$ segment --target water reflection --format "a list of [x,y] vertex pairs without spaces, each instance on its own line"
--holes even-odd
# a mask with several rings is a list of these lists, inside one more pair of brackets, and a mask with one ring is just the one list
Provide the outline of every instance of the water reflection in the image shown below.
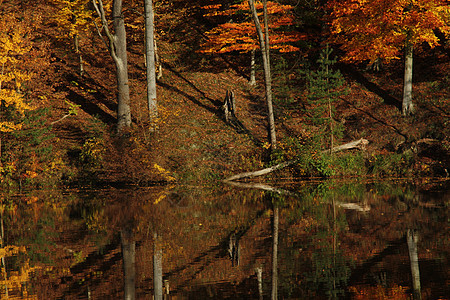
[[410,299],[440,299],[450,294],[448,265],[449,249],[448,220],[449,182],[419,184],[404,182],[326,182],[273,186],[265,185],[254,186],[180,187],[62,192],[58,191],[34,191],[23,196],[2,195],[1,218],[1,299],[156,299]]

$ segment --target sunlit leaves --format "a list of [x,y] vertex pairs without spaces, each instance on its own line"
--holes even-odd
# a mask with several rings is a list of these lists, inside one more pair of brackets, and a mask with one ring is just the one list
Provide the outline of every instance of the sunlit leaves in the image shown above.
[[344,59],[350,61],[360,61],[368,59],[372,61],[378,58],[386,60],[397,59],[406,42],[416,45],[426,43],[431,47],[438,45],[438,39],[435,34],[434,30],[438,29],[445,34],[450,34],[450,9],[445,0],[376,0],[372,1],[358,0],[346,0],[342,1],[334,0],[329,2],[331,34],[329,41],[339,44],[346,53]]
[[92,10],[88,9],[89,0],[52,0],[53,4],[58,8],[58,13],[54,15],[54,20],[58,24],[58,28],[61,33],[61,37],[73,37],[81,32],[85,32],[90,29],[93,24]]
[[[7,269],[5,264],[2,262],[1,273],[2,273],[0,283],[0,285],[5,288],[1,291],[3,293],[7,290],[6,298],[11,299],[37,299],[37,296],[33,295],[29,295],[29,292],[26,287],[31,275],[37,268],[30,266],[27,260],[20,265],[20,269],[17,271],[11,271]],[[11,245],[1,248],[0,249],[0,257],[3,261],[11,257],[16,256],[21,253],[26,253],[26,248],[23,246],[17,246]],[[1,298],[3,299],[3,294]]]
[[30,51],[31,48],[26,38],[28,31],[27,27],[17,20],[14,15],[9,15],[5,16],[0,16],[0,28],[3,28],[0,32],[0,132],[9,132],[20,129],[21,125],[16,123],[12,120],[5,119],[4,112],[11,109],[23,115],[25,111],[33,109],[30,105],[25,102],[23,95],[21,91],[23,84],[31,79],[32,75],[19,69],[20,65],[23,63],[21,59],[24,54]]
[[[239,3],[225,7],[221,4],[204,6],[203,9],[207,12],[203,15],[210,18],[225,16],[231,18],[228,22],[220,24],[216,27],[206,33],[207,40],[202,46],[201,52],[206,53],[223,53],[235,51],[242,52],[246,52],[257,49],[259,46],[253,21],[251,20],[249,4],[246,0]],[[291,44],[304,38],[306,36],[295,31],[291,27],[288,31],[286,28],[294,24],[294,20],[289,12],[294,8],[289,5],[282,5],[276,2],[269,1],[267,4],[267,11],[270,16],[270,20],[269,24],[271,49],[276,49],[282,52],[293,52],[299,49]],[[256,6],[258,13],[262,15],[262,3],[257,1]]]

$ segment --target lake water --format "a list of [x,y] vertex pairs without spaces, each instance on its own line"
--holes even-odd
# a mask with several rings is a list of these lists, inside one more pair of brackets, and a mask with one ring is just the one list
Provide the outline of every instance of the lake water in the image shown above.
[[220,183],[213,186],[170,186],[146,188],[126,188],[32,191],[18,195],[1,193],[1,273],[0,299],[152,299],[156,291],[156,299],[436,299],[450,299],[449,255],[450,251],[449,218],[450,182],[424,179],[419,182],[396,180],[375,181],[356,179],[351,181],[316,181],[233,186]]

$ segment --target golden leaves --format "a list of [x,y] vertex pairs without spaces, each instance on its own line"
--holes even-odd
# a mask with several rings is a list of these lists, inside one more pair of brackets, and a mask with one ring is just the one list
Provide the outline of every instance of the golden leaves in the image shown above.
[[[20,91],[24,82],[29,81],[32,77],[30,73],[23,71],[19,68],[22,63],[21,56],[30,51],[31,47],[25,37],[28,32],[27,26],[22,23],[17,21],[15,15],[8,15],[0,17],[0,28],[3,28],[0,32],[0,104],[6,108],[11,107],[15,109],[19,114],[23,115],[26,110],[32,110],[31,105],[27,104]],[[22,125],[6,120],[0,119],[0,132],[9,132],[20,129]]]

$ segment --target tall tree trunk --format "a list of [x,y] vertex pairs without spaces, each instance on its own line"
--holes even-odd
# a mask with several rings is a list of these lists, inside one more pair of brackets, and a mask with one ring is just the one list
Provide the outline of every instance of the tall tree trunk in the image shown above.
[[110,53],[116,65],[116,70],[118,93],[117,97],[118,101],[117,120],[117,129],[119,133],[131,126],[131,121],[130,98],[128,76],[127,55],[126,38],[126,34],[122,10],[122,0],[114,0],[112,13],[114,34],[110,32],[103,5],[102,0],[93,0],[92,2],[97,13],[101,19],[103,28],[109,40]]
[[117,76],[118,94],[118,119],[117,124],[119,133],[125,128],[131,126],[130,96],[129,91],[128,71],[127,62],[127,55],[126,34],[124,20],[122,10],[122,0],[114,0],[113,5],[113,25],[116,39],[114,41],[117,58],[116,63]]
[[79,48],[79,41],[80,39],[78,34],[75,34],[74,37],[74,41],[75,51],[77,55],[78,53],[79,58],[80,76],[83,76],[84,74],[84,64],[81,52]]
[[270,58],[269,54],[270,46],[268,42],[269,38],[267,23],[267,1],[265,0],[263,1],[264,7],[264,20],[266,37],[264,38],[260,23],[255,6],[254,0],[248,0],[251,9],[252,15],[255,25],[259,40],[263,61],[265,82],[266,102],[267,103],[268,115],[269,132],[271,147],[272,151],[276,149],[276,134],[272,101],[271,73],[270,68]]
[[152,129],[156,128],[155,127],[155,122],[158,115],[157,107],[156,88],[155,56],[154,35],[154,13],[153,9],[152,0],[144,0],[145,4],[145,23],[146,51],[146,55],[147,89],[147,98],[149,113],[150,121]]
[[414,108],[412,100],[412,88],[413,66],[413,47],[408,41],[405,48],[405,59],[404,82],[403,98],[402,105],[402,115],[407,116],[414,114]]

